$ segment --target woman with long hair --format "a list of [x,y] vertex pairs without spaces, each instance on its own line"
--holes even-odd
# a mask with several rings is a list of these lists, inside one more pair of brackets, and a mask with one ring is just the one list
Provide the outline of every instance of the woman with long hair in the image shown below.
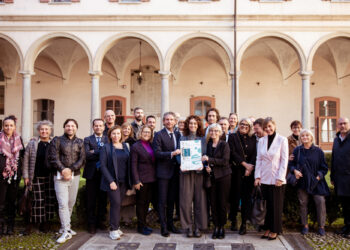
[[[187,237],[201,237],[201,230],[205,230],[207,227],[207,205],[206,192],[203,183],[203,165],[201,168],[194,170],[186,170],[180,165],[180,191],[179,196],[181,197],[180,202],[180,219],[183,229],[186,230]],[[206,155],[206,144],[201,120],[198,116],[192,115],[185,120],[184,125],[183,136],[180,137],[180,141],[190,141],[199,140],[201,143],[202,155]],[[192,214],[195,214],[193,220],[192,218]],[[177,148],[181,148],[179,144]],[[192,206],[193,208],[193,213],[192,212]]]
[[[18,185],[20,180],[21,168],[21,158],[23,157],[24,149],[21,137],[16,132],[16,116],[7,116],[3,122],[3,129],[0,134],[0,207],[0,235],[4,234],[13,235],[16,211],[16,202]],[[7,216],[7,232],[4,231],[5,223],[5,216]],[[5,209],[5,204],[7,204],[7,209]]]

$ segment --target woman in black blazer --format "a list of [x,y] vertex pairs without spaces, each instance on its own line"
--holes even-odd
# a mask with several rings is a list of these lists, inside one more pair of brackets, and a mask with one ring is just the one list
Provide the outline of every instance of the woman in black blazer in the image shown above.
[[213,240],[217,238],[222,239],[225,237],[224,225],[226,224],[227,216],[227,205],[229,198],[229,194],[231,182],[231,168],[229,167],[230,149],[228,143],[220,140],[222,133],[222,127],[218,124],[214,123],[208,127],[207,143],[207,155],[202,156],[202,162],[203,160],[206,166],[206,170],[211,176],[211,180],[212,184],[210,190],[210,202],[213,221],[215,228],[212,236]]
[[110,142],[104,145],[100,152],[100,159],[102,176],[101,183],[101,189],[107,192],[110,200],[110,238],[114,240],[119,239],[124,234],[119,228],[121,204],[127,189],[131,188],[129,151],[127,145],[121,141],[122,136],[121,135],[122,131],[120,126],[117,125],[109,129],[108,136]]
[[232,228],[236,227],[236,218],[240,199],[242,201],[241,210],[242,223],[239,232],[240,236],[246,234],[246,222],[249,217],[249,212],[251,208],[251,195],[254,185],[254,167],[256,160],[256,156],[257,152],[256,147],[256,138],[253,133],[253,125],[250,119],[244,118],[239,122],[237,133],[230,134],[228,142],[230,147],[231,153],[230,162],[232,162],[232,176],[231,191],[230,206],[231,204],[230,212],[232,224]]
[[138,221],[138,232],[144,235],[149,235],[152,233],[152,229],[147,226],[146,221],[146,217],[147,213],[155,188],[156,183],[155,160],[155,156],[152,148],[151,143],[153,139],[153,133],[152,129],[147,125],[145,125],[140,128],[139,134],[140,138],[131,148],[131,161],[132,179],[134,186],[136,190],[136,213]]

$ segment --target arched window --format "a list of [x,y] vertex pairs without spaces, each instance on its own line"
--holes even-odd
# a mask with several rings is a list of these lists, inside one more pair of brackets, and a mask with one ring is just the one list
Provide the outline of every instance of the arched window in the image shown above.
[[[46,99],[36,99],[38,100],[34,100],[33,119],[33,135],[37,137],[38,133],[36,129],[36,126],[38,122],[43,120],[47,120],[51,121],[54,125],[54,112],[55,104],[54,100]],[[54,135],[54,131],[52,129],[52,134],[50,135]]]
[[321,97],[315,99],[315,112],[316,124],[315,128],[317,143],[322,149],[327,150],[331,150],[332,148],[333,141],[337,131],[336,130],[337,119],[339,118],[340,112],[339,98],[329,97]]
[[197,97],[192,97],[190,100],[190,111],[191,115],[196,115],[200,117],[202,119],[204,119],[207,111],[209,109],[215,107],[215,98],[211,97],[203,96],[199,96]]
[[102,110],[102,116],[103,116],[106,110],[112,110],[115,112],[116,116],[116,124],[120,125],[125,122],[126,108],[126,98],[118,96],[108,96],[103,98],[102,99],[102,106],[101,104]]

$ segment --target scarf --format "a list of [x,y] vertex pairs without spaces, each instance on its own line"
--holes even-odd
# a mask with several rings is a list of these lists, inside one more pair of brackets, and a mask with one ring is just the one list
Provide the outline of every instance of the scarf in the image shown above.
[[11,183],[12,176],[15,181],[17,178],[18,162],[20,150],[24,148],[23,147],[21,139],[19,135],[15,132],[13,134],[10,139],[2,132],[0,134],[0,153],[4,155],[6,158],[6,164],[4,169],[2,175],[4,179],[8,179],[8,182]]

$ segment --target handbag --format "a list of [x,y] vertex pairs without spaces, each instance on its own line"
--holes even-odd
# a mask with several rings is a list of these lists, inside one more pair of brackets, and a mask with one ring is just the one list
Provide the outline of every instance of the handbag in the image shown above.
[[[289,172],[287,175],[286,179],[287,183],[288,184],[292,185],[294,187],[297,185],[298,181],[298,180],[295,175],[294,173]],[[297,169],[300,170],[300,168],[298,168],[299,163],[300,149],[300,147],[298,151],[297,164]]]
[[260,186],[256,186],[253,190],[252,201],[252,209],[250,219],[252,224],[257,226],[264,225],[266,213],[266,201],[263,196],[261,191],[261,187]]
[[22,217],[24,215],[31,216],[32,208],[32,194],[29,187],[27,186],[26,185],[25,191],[21,199],[20,198],[19,207],[19,213]]

